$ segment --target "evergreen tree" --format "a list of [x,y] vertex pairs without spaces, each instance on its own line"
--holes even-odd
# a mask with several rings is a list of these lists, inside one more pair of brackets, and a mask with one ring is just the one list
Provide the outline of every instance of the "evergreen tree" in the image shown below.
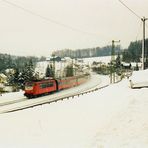
[[124,50],[122,53],[122,60],[129,63],[130,61],[131,63],[131,55],[129,51],[128,50]]
[[50,71],[50,77],[53,77],[54,79],[55,75],[55,70],[53,66],[52,65],[51,63],[50,65],[50,69],[49,67]]
[[19,79],[20,73],[19,75],[19,71],[16,67],[14,75],[14,82],[15,84],[19,84]]
[[[123,55],[123,61],[128,62],[140,62],[140,61],[142,54],[142,42],[140,39],[139,41],[131,42],[127,50],[124,50]],[[145,51],[146,57],[148,57],[147,53],[148,49],[148,39],[146,39],[145,42]]]
[[17,91],[20,87],[21,89],[20,75],[19,70],[16,68],[14,71],[14,73],[11,73],[8,78],[8,81],[9,85],[13,86],[14,91]]
[[119,52],[115,61],[115,67],[114,65],[116,73],[119,75],[121,75],[122,71],[121,64],[121,60]]
[[51,75],[51,70],[49,66],[49,64],[46,69],[46,74],[45,75],[46,77],[50,77],[52,74]]
[[136,63],[136,65],[135,70],[138,71],[139,70],[138,63]]
[[115,64],[116,69],[117,68],[120,68],[121,66],[121,60],[119,52],[115,61],[116,66]]
[[69,77],[74,75],[74,72],[72,64],[71,66],[67,66],[66,69],[66,77]]
[[25,64],[25,69],[23,71],[22,75],[25,82],[27,81],[31,81],[35,79],[34,74],[35,76],[34,68],[32,60],[29,60],[29,62]]

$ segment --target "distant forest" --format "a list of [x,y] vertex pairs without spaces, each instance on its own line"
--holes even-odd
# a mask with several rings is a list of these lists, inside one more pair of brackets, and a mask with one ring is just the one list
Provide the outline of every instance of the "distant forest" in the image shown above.
[[[106,46],[101,48],[100,47],[84,49],[72,50],[68,49],[60,50],[53,52],[52,55],[58,56],[62,58],[64,57],[79,58],[96,57],[103,56],[107,56],[111,55],[111,51],[112,47],[110,46]],[[26,63],[31,60],[34,66],[38,61],[43,61],[47,58],[43,57],[39,58],[31,56],[30,57],[20,56],[15,56],[7,54],[4,54],[0,53],[0,72],[2,72],[6,70],[11,68],[16,69],[16,68],[20,70],[18,71],[22,71],[25,67]],[[142,41],[140,40],[138,41],[131,42],[128,48],[123,50],[120,49],[120,46],[116,46],[115,49],[115,54],[119,54],[122,55],[122,60],[126,62],[138,62],[141,60],[142,48]],[[146,50],[145,54],[148,55],[148,39],[146,39],[145,42],[145,46]]]
[[0,72],[3,72],[7,69],[12,69],[10,68],[15,69],[16,69],[16,68],[20,70],[21,72],[25,67],[26,63],[31,60],[34,65],[37,63],[35,62],[45,59],[44,57],[39,58],[31,56],[27,57],[23,56],[12,56],[14,55],[4,54],[0,53]]
[[[137,41],[131,42],[128,48],[129,49],[124,50],[122,53],[123,58],[122,60],[126,62],[140,62],[140,61],[142,54],[142,40]],[[146,39],[145,42],[145,55],[148,59],[147,55],[148,57],[148,39]]]
[[[62,58],[64,57],[79,58],[83,58],[94,57],[107,56],[111,55],[111,52],[112,46],[106,46],[101,48],[99,47],[93,48],[81,49],[73,50],[69,49],[59,50],[53,52],[52,55],[58,56]],[[120,52],[120,46],[116,46],[115,48],[115,52],[116,54]]]
[[[12,86],[13,91],[16,91],[21,88],[22,89],[24,89],[24,86],[25,82],[33,80],[38,78],[38,73],[35,72],[35,67],[37,62],[40,61],[45,61],[45,57],[38,58],[36,57],[31,56],[29,57],[20,56],[16,56],[5,54],[0,54],[0,74],[4,74],[7,78],[7,82],[5,82],[5,85],[9,85]],[[5,91],[1,88],[0,91],[1,92]]]
[[[82,49],[72,50],[70,49],[58,50],[52,53],[52,55],[58,56],[63,58],[63,57],[80,58],[96,57],[107,56],[111,55],[112,46],[107,46],[100,48],[101,47],[92,48]],[[127,49],[120,49],[120,46],[116,46],[115,48],[115,52],[116,56],[118,54],[122,55],[122,60],[126,62],[140,62],[142,53],[142,40],[137,40],[139,41],[135,41],[131,42]],[[148,39],[146,39],[145,42],[145,55],[147,55],[146,57],[148,58]]]

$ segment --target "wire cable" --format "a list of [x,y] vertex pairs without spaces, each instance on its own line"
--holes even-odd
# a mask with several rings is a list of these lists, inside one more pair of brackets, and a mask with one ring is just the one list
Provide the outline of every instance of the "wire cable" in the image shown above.
[[55,24],[66,28],[74,31],[79,32],[86,34],[92,35],[95,36],[99,36],[97,34],[89,32],[84,31],[74,27],[67,25],[52,19],[41,15],[34,12],[28,9],[16,4],[11,2],[7,0],[2,0],[2,2],[4,2],[12,6],[22,10],[30,14],[40,18],[43,20],[50,22]]
[[120,0],[117,0],[123,5],[130,11],[137,17],[140,19],[142,18],[137,14],[124,3]]

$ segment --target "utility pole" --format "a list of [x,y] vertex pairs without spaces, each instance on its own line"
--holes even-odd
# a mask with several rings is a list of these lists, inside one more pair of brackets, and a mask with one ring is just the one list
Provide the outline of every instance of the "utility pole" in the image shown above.
[[53,69],[52,70],[53,74],[53,78],[55,78],[55,54],[52,54],[53,62]]
[[147,60],[147,51],[145,51],[145,21],[148,20],[148,18],[143,17],[142,19],[141,17],[141,19],[143,23],[143,34],[142,47],[142,70],[146,69],[145,68],[145,63]]
[[115,59],[115,43],[119,43],[120,41],[119,39],[118,41],[112,40],[112,44],[111,57],[111,63],[110,76],[110,83],[115,83],[115,71],[114,67]]
[[115,41],[113,40],[112,39],[112,44],[111,57],[111,61],[112,63],[115,59],[115,48],[114,50],[115,44],[114,46]]

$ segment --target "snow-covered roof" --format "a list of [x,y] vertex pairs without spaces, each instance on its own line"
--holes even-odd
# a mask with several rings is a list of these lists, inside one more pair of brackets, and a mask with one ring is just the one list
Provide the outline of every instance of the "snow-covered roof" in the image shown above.
[[122,62],[123,66],[130,66],[130,63]]
[[137,62],[139,63],[133,62],[131,62],[131,66],[134,67],[136,67],[138,63],[138,67],[141,67],[142,65],[142,63]]
[[10,68],[11,69],[6,69],[5,72],[8,73],[13,73],[14,71],[14,69]]
[[5,79],[6,78],[8,77],[2,73],[0,73],[0,77]]
[[64,57],[65,60],[73,60],[69,57]]
[[2,83],[0,83],[0,88],[4,88],[4,84]]
[[52,57],[46,57],[46,61],[50,61],[50,58]]
[[132,88],[134,88],[138,87],[136,88],[141,87],[148,87],[148,69],[144,70],[136,71],[133,72],[131,77],[129,78],[130,82]]

